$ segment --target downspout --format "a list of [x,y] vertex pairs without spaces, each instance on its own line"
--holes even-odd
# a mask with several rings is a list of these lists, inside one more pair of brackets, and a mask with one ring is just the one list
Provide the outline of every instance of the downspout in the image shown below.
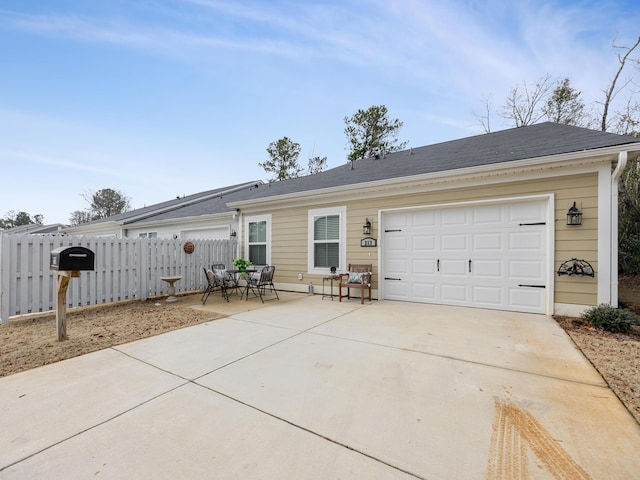
[[[236,251],[234,259],[239,257],[246,258],[243,256],[244,234],[244,223],[242,211],[240,209],[236,209],[236,214],[233,215],[238,217],[237,231],[236,242],[237,240]],[[247,255],[248,258],[248,252]]]
[[612,174],[611,197],[611,229],[610,233],[611,237],[611,259],[610,263],[611,267],[611,307],[618,308],[618,220],[619,222],[618,208],[619,180],[627,164],[628,152],[619,152],[617,165]]

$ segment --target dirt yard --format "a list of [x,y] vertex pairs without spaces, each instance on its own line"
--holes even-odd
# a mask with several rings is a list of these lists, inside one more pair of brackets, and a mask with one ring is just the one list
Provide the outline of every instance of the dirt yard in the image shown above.
[[8,325],[0,326],[0,377],[26,370],[91,352],[219,318],[219,314],[195,310],[179,303],[167,303],[161,300],[142,302],[134,301],[111,306],[91,307],[70,311],[66,316],[68,340],[61,342],[57,342],[55,313],[10,320]]
[[[61,343],[56,340],[56,329],[55,314],[13,320],[6,326],[0,326],[0,377],[135,340],[219,318],[224,315],[194,310],[181,303],[168,304],[163,301],[131,302],[113,306],[85,308],[70,312],[67,316],[67,329],[70,339]],[[614,334],[592,328],[579,319],[566,317],[556,317],[556,321],[566,330],[573,340],[600,373],[640,424],[640,331],[637,327],[631,334]],[[629,308],[640,314],[640,277],[627,278],[620,280],[620,299]]]
[[[640,328],[635,327],[631,333],[627,334],[612,333],[592,328],[587,323],[580,319],[567,317],[554,317],[560,326],[564,328],[576,344],[595,367],[638,422],[640,424]],[[619,294],[621,305],[640,316],[640,276],[633,277],[620,277]]]

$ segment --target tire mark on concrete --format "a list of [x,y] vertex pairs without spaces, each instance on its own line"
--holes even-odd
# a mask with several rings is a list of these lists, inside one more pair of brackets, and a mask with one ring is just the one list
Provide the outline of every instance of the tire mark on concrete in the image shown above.
[[533,453],[538,460],[543,463],[547,471],[557,480],[592,480],[587,472],[576,463],[573,459],[539,422],[536,418],[513,403],[499,398],[494,398],[496,414],[492,428],[492,434],[486,480],[530,480],[529,463],[529,452]]

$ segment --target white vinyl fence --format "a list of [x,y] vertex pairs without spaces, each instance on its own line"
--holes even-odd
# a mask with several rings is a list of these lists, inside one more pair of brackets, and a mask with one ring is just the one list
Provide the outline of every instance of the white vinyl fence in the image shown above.
[[[203,289],[206,283],[203,268],[215,263],[223,263],[230,268],[237,251],[236,240],[141,239],[77,236],[0,235],[0,321],[5,325],[11,316],[55,310],[56,293],[56,272],[50,269],[50,252],[55,248],[69,246],[82,246],[95,252],[95,271],[82,271],[79,278],[71,278],[67,292],[67,308],[87,306],[133,299],[145,300],[150,297],[160,296],[167,293],[168,284],[159,279],[164,276],[183,276],[174,286],[177,292],[189,292]],[[185,253],[183,247],[188,240],[196,246],[192,254]]]

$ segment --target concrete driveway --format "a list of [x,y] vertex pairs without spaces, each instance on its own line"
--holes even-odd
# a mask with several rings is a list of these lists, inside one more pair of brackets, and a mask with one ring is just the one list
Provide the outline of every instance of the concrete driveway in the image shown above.
[[0,379],[0,478],[5,479],[294,479],[637,479],[640,471],[640,427],[555,321],[545,316],[385,301],[362,305],[356,300],[344,302],[285,293],[282,300],[248,312],[246,302],[209,300],[207,308],[237,309],[226,318],[142,340]]

